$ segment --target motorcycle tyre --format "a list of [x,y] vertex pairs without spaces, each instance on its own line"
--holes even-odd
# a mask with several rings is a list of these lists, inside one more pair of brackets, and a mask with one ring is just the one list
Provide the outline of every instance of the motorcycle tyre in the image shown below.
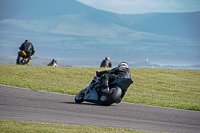
[[19,58],[19,56],[16,60],[16,64],[19,65],[19,60],[20,62]]
[[17,64],[22,65],[24,65],[22,63],[23,57],[18,57],[17,60]]
[[120,99],[122,92],[121,88],[117,87],[112,87],[117,89],[116,90],[110,97],[109,97],[105,100],[100,99],[103,97],[101,97],[99,98],[99,102],[101,105],[108,106],[120,100]]
[[81,91],[85,90],[84,89],[82,90],[76,95],[75,100],[76,103],[82,103],[84,100],[84,96],[83,94],[82,98],[79,98],[81,93],[84,93]]

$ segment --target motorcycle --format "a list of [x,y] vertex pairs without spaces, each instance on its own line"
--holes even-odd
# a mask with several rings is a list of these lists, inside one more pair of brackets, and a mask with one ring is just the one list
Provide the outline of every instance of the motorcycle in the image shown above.
[[24,51],[22,50],[18,52],[18,56],[16,62],[16,64],[23,65],[27,65],[29,60],[28,56],[27,58],[27,53]]
[[48,64],[46,65],[49,66],[58,67],[57,61],[54,59]]
[[103,89],[100,84],[100,79],[95,75],[93,79],[90,83],[86,88],[82,90],[76,95],[75,100],[76,103],[81,103],[85,101],[87,102],[91,102],[98,103],[101,105],[108,106],[114,103],[118,103],[121,102],[121,97],[122,99],[124,95],[128,88],[133,82],[131,78],[126,78],[114,80],[113,82],[109,83],[109,87],[110,89],[109,93],[103,93],[102,90]]

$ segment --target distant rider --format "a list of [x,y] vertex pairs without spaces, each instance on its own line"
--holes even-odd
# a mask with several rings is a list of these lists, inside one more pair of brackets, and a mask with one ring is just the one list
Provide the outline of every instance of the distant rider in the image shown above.
[[102,62],[100,66],[101,67],[106,67],[104,68],[112,67],[112,64],[109,57],[107,56]]
[[58,67],[57,61],[58,60],[54,59],[46,66],[49,66]]
[[29,63],[32,57],[32,54],[33,56],[35,52],[33,44],[28,40],[25,40],[25,42],[21,44],[22,45],[18,48],[21,50],[25,51],[26,52],[26,56],[28,59],[28,63]]
[[[116,67],[110,70],[101,71],[97,71],[96,73],[97,77],[100,77],[101,85],[104,88],[106,88],[102,90],[102,92],[107,93],[109,93],[109,90],[108,83],[112,82],[117,79],[124,78],[131,78],[131,71],[128,67],[128,64],[126,62],[123,62],[119,63],[118,67]],[[121,100],[125,94],[127,90],[122,90],[122,91]]]

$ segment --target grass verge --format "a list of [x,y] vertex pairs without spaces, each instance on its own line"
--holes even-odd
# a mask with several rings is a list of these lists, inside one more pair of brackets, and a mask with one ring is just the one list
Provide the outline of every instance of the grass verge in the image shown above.
[[82,126],[71,125],[59,124],[42,123],[38,123],[19,121],[14,121],[4,120],[0,120],[0,129],[1,133],[118,133],[116,132],[123,133],[144,133],[146,132],[137,131],[132,129],[116,128],[98,127],[82,125]]

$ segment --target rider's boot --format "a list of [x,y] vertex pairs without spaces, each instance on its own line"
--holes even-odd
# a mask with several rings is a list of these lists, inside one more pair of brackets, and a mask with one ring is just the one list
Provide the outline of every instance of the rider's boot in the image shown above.
[[110,90],[109,91],[108,81],[103,81],[102,86],[103,87],[102,92],[106,94],[108,94]]
[[102,87],[102,90],[101,91],[106,94],[109,93],[109,85],[108,87],[109,78],[107,74],[106,73],[102,75],[101,76],[101,82],[100,80],[101,84],[100,86]]
[[32,56],[28,57],[28,59],[27,63],[28,65],[31,59],[32,61]]

